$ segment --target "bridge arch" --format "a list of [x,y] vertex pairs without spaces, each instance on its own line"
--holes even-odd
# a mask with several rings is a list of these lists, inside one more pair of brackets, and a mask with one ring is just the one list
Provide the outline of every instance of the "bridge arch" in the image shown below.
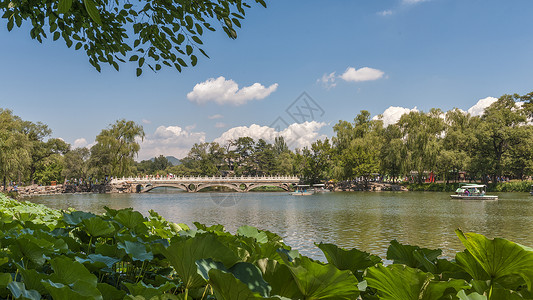
[[188,186],[187,186],[183,184],[165,184],[161,183],[163,184],[151,184],[144,186],[144,188],[139,192],[144,193],[145,193],[157,188],[164,187],[177,188],[185,191],[188,192],[189,190]]
[[207,183],[203,184],[199,184],[196,189],[196,191],[199,191],[206,188],[211,187],[226,187],[233,190],[237,192],[242,192],[246,191],[240,188],[240,184],[222,183]]

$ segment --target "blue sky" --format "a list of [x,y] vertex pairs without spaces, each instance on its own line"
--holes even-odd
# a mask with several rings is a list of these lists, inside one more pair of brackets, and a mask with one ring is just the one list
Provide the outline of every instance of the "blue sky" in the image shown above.
[[[256,5],[248,12],[237,40],[229,40],[222,31],[207,34],[204,40],[210,59],[201,58],[196,68],[185,68],[182,73],[167,68],[156,73],[146,71],[137,79],[133,65],[122,65],[120,73],[106,66],[99,74],[88,62],[84,52],[66,48],[63,41],[46,41],[42,44],[30,39],[28,29],[22,28],[7,32],[5,20],[0,25],[0,63],[0,107],[11,109],[24,119],[44,122],[51,127],[54,135],[79,146],[91,144],[99,131],[117,119],[123,118],[143,124],[147,136],[139,156],[142,160],[158,153],[183,157],[195,141],[222,141],[242,135],[270,138],[282,133],[297,148],[318,138],[333,135],[331,128],[338,120],[352,120],[363,108],[376,116],[392,106],[426,111],[433,107],[449,110],[455,107],[467,110],[483,99],[509,93],[525,94],[533,91],[533,1],[451,0],[383,0],[377,1],[327,0],[288,1],[272,0],[266,9]],[[307,123],[294,124],[286,110],[303,92],[307,93],[324,112],[307,119]],[[280,116],[287,125],[276,129],[268,128]]]

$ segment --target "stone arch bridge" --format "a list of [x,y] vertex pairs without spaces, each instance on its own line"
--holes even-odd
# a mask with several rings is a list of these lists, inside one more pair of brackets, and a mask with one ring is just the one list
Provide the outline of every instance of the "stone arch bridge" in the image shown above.
[[247,192],[255,188],[269,186],[275,186],[287,191],[291,190],[293,186],[299,183],[300,178],[291,176],[273,176],[271,177],[173,177],[151,178],[140,177],[134,178],[121,178],[113,179],[110,183],[112,192],[135,193],[143,193],[159,187],[169,187],[178,188],[190,192],[196,192],[209,187],[226,187],[237,192]]

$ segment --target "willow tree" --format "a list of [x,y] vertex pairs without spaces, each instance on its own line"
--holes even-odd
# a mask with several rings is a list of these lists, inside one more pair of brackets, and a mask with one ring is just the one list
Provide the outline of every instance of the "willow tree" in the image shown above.
[[91,149],[91,154],[90,163],[94,174],[101,178],[104,176],[111,176],[120,177],[132,174],[132,168],[134,164],[134,158],[140,149],[138,139],[143,139],[145,135],[143,128],[139,125],[132,121],[118,120],[107,129],[103,129],[100,134],[96,137],[96,143]]
[[29,166],[31,161],[31,146],[28,140],[28,136],[23,131],[23,121],[17,116],[13,115],[10,110],[5,110],[0,108],[0,175],[2,179],[4,191],[6,189],[7,179],[16,179],[20,177],[23,170]]
[[[217,27],[222,29],[230,39],[237,38],[236,28],[241,27],[241,21],[250,5],[248,1],[233,0],[159,1],[77,0],[0,0],[0,13],[7,24],[8,31],[26,24],[30,25],[30,37],[41,42],[50,35],[54,41],[60,39],[66,43],[67,47],[85,51],[91,64],[100,72],[102,63],[106,63],[119,70],[119,63],[124,63],[128,60],[137,64],[138,77],[146,66],[153,70],[160,70],[163,65],[180,70],[184,67],[197,65],[198,53],[208,57],[203,47],[204,31],[215,31]],[[266,7],[265,0],[254,0],[254,2]]]

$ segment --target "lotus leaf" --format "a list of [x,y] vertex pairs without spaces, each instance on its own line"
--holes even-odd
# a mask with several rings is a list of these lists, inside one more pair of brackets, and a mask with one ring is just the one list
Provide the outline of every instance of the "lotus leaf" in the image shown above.
[[127,209],[122,209],[124,210],[120,210],[114,217],[114,221],[115,220],[129,229],[133,229],[142,224],[145,220],[141,213]]
[[83,221],[81,220],[92,218],[97,216],[93,213],[89,213],[80,211],[75,211],[71,213],[63,213],[63,221],[68,224],[71,225],[78,225]]
[[97,289],[99,290],[102,295],[103,299],[108,300],[121,300],[125,298],[126,292],[122,290],[119,290],[112,286],[108,284],[104,283],[98,283],[97,285]]
[[[464,233],[460,230],[455,231],[461,241],[468,251],[475,259],[492,279],[497,280],[507,275],[516,274],[521,276],[527,284],[529,290],[531,291],[533,282],[533,252],[530,248],[526,248],[518,244],[499,238],[489,239],[482,235],[473,233]],[[471,266],[471,260],[466,260],[462,262],[467,266],[468,270],[472,270],[476,266]]]
[[433,274],[422,272],[421,270],[402,265],[394,264],[386,267],[382,265],[378,265],[367,269],[365,275],[368,286],[377,289],[381,299],[392,300],[431,300],[440,299],[448,295],[457,293],[458,290],[471,288],[465,280],[436,281]]
[[25,269],[21,267],[23,266],[17,265],[17,268],[19,272],[22,276],[24,282],[27,289],[31,290],[35,290],[41,294],[45,294],[46,293],[46,289],[45,288],[42,284],[42,280],[47,279],[49,279],[49,275],[42,273],[40,273],[33,269]]
[[209,284],[213,287],[214,294],[217,300],[244,300],[267,299],[276,299],[274,298],[265,298],[261,296],[257,293],[252,292],[248,287],[248,286],[236,278],[232,274],[221,271],[217,269],[213,269],[209,271]]
[[27,290],[24,283],[22,282],[10,282],[7,287],[11,292],[15,300],[16,299],[23,299],[38,300],[42,299],[40,293],[35,290]]
[[224,244],[217,240],[216,235],[210,234],[203,234],[188,239],[184,241],[180,240],[172,240],[170,246],[162,252],[169,261],[183,281],[186,289],[203,286],[206,281],[198,274],[197,270],[196,261],[200,259],[211,258],[216,261],[220,261],[226,266],[231,266],[239,261],[239,257]]
[[200,274],[205,281],[209,280],[209,277],[208,272],[212,269],[216,269],[228,272],[228,270],[224,265],[223,263],[214,261],[210,258],[206,258],[208,259],[200,259],[195,262],[195,263],[197,267],[198,274]]
[[264,243],[268,242],[268,237],[266,233],[261,231],[261,232],[257,230],[257,228],[251,226],[246,225],[240,226],[237,231],[238,236],[239,235],[248,237],[253,238],[259,243]]
[[94,275],[82,264],[65,257],[58,257],[51,260],[50,264],[54,272],[50,277],[51,282],[60,283],[68,285],[72,284],[76,282],[82,282],[87,285],[96,287],[97,279],[95,275]]
[[442,250],[439,249],[435,250],[425,248],[421,248],[417,246],[405,245],[401,244],[396,240],[392,240],[389,247],[387,251],[387,259],[393,260],[394,264],[404,264],[410,267],[415,268],[419,268],[425,271],[435,271],[436,269],[435,263],[438,257],[442,254]]
[[115,232],[115,227],[108,221],[103,220],[100,216],[90,218],[82,220],[83,227],[90,236],[95,237],[109,236]]
[[292,299],[303,299],[304,297],[299,288],[292,274],[287,265],[280,263],[275,260],[266,259],[262,259],[255,262],[258,266],[263,274],[263,278],[268,282],[272,289],[271,294],[283,296]]
[[167,291],[175,287],[171,282],[167,282],[163,285],[157,287],[151,286],[153,285],[148,285],[141,281],[135,284],[131,283],[123,283],[128,289],[132,296],[141,296],[146,299],[150,299],[153,297],[159,296],[163,294]]
[[360,293],[357,287],[358,282],[355,276],[349,270],[342,271],[331,265],[326,265],[313,261],[305,256],[300,258],[295,258],[294,262],[288,266],[299,288],[305,299],[356,299]]
[[76,283],[71,285],[71,286],[60,283],[56,283],[49,280],[43,280],[42,284],[48,291],[54,300],[70,300],[74,299],[79,300],[101,300],[103,299],[100,292],[94,287],[81,283],[76,282]]
[[350,270],[359,279],[357,280],[362,280],[362,272],[367,268],[375,265],[381,262],[381,258],[377,256],[355,249],[347,250],[340,248],[335,245],[331,244],[324,244],[322,243],[317,245],[323,252],[328,262],[336,267],[340,270]]
[[461,300],[487,300],[487,297],[483,295],[481,295],[476,292],[475,292],[468,294],[463,290],[462,290],[457,293],[457,297]]
[[137,261],[148,261],[153,259],[153,253],[146,250],[146,246],[143,243],[126,241],[123,243],[118,243],[118,248],[120,249],[124,249],[126,253],[130,256],[132,260]]

